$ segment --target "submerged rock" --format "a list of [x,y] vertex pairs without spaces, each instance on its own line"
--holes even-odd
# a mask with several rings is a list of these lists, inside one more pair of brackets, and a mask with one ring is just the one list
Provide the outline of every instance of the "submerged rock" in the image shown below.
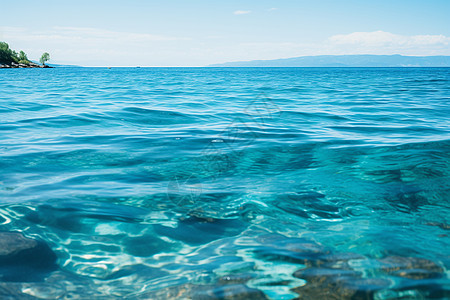
[[307,269],[302,269],[295,272],[294,276],[301,279],[305,279],[309,283],[314,283],[314,284],[327,282],[328,281],[335,281],[340,278],[344,277],[349,278],[349,277],[354,278],[359,278],[363,273],[351,270],[328,269],[320,268],[305,268]]
[[442,229],[446,230],[450,230],[450,224],[438,222],[429,222],[425,224],[431,226],[436,226]]
[[385,272],[395,276],[411,279],[425,279],[436,278],[442,276],[443,268],[438,265],[434,262],[426,259],[414,257],[389,256],[379,260],[381,264],[381,269]]
[[195,293],[192,298],[198,300],[243,300],[247,299],[262,300],[267,298],[263,292],[259,290],[247,287],[246,285],[240,284],[235,284],[231,285],[227,285],[215,287],[199,293]]
[[297,299],[305,300],[314,299],[364,300],[374,299],[373,298],[375,292],[389,287],[391,283],[389,280],[380,278],[362,278],[362,273],[356,271],[350,270],[312,268],[308,268],[294,272],[294,276],[303,279],[307,281],[306,285],[295,288],[292,290],[300,296]]
[[358,253],[328,253],[322,255],[319,259],[306,263],[307,268],[299,270],[294,273],[294,277],[306,280],[306,285],[291,289],[300,296],[297,299],[305,300],[312,299],[367,300],[372,299],[377,291],[385,289],[391,285],[391,281],[383,278],[364,278],[362,272],[351,267],[350,261],[367,259]]
[[14,255],[22,251],[36,247],[37,241],[24,237],[21,233],[15,232],[0,232],[0,260],[8,256]]
[[42,241],[32,239],[25,237],[22,233],[16,232],[0,232],[0,279],[4,281],[14,281],[21,282],[38,280],[42,279],[44,273],[48,273],[56,269],[56,255],[47,244]]
[[184,285],[173,286],[132,297],[129,299],[182,299],[205,300],[242,300],[246,299],[259,300],[266,300],[268,299],[263,292],[257,289],[247,287],[246,285],[241,284],[219,285],[205,285],[183,284]]
[[39,299],[35,297],[22,292],[23,287],[22,284],[18,283],[4,282],[0,282],[0,299],[5,300],[37,300]]
[[329,282],[318,284],[307,284],[301,287],[292,290],[300,295],[296,299],[300,300],[319,299],[342,300],[372,300],[376,291],[381,290],[388,287],[390,283],[388,280],[374,278],[376,279],[361,279],[357,280],[349,279],[349,284],[340,284]]
[[[336,254],[325,255],[320,259],[311,264],[306,264],[307,268],[299,270],[294,273],[294,277],[300,278],[306,281],[305,285],[292,289],[295,293],[299,294],[298,300],[314,299],[367,300],[376,298],[381,293],[401,294],[402,291],[414,291],[420,295],[446,295],[446,290],[437,282],[432,280],[443,277],[443,268],[434,262],[426,259],[413,257],[389,256],[375,261],[377,266],[376,277],[366,278],[367,274],[353,268],[351,261],[364,260],[368,259],[356,253],[334,253]],[[398,281],[391,281],[390,276],[400,277],[405,279]]]

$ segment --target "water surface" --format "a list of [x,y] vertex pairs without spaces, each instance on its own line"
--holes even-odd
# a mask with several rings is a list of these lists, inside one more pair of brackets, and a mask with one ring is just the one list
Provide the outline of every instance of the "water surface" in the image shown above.
[[0,70],[0,232],[21,232],[25,237],[46,243],[56,256],[56,262],[41,268],[16,259],[0,262],[0,295],[25,299],[124,299],[293,299],[445,299],[450,296],[450,221],[450,68],[121,68],[56,68]]

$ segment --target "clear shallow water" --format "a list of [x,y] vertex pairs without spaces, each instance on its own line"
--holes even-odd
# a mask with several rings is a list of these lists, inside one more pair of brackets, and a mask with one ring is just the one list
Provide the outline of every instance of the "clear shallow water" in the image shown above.
[[[235,69],[197,68],[61,68],[1,70],[0,77],[0,232],[22,232],[25,237],[46,243],[56,256],[54,264],[36,266],[14,256],[0,258],[0,295],[26,299],[122,298],[135,299],[265,299],[445,299],[450,296],[449,270],[450,266],[450,69],[239,68]],[[34,256],[45,253],[43,260],[53,257],[43,250]]]

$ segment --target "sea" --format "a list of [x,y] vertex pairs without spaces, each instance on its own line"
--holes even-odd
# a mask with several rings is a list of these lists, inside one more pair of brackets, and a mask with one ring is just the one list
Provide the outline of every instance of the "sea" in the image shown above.
[[0,299],[395,299],[450,299],[450,68],[88,68],[61,67],[52,69],[0,69]]

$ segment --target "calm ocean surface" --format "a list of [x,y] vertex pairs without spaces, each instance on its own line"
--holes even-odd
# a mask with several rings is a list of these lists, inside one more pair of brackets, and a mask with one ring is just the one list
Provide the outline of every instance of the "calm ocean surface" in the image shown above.
[[112,68],[0,69],[0,299],[294,299],[450,299],[450,68]]

